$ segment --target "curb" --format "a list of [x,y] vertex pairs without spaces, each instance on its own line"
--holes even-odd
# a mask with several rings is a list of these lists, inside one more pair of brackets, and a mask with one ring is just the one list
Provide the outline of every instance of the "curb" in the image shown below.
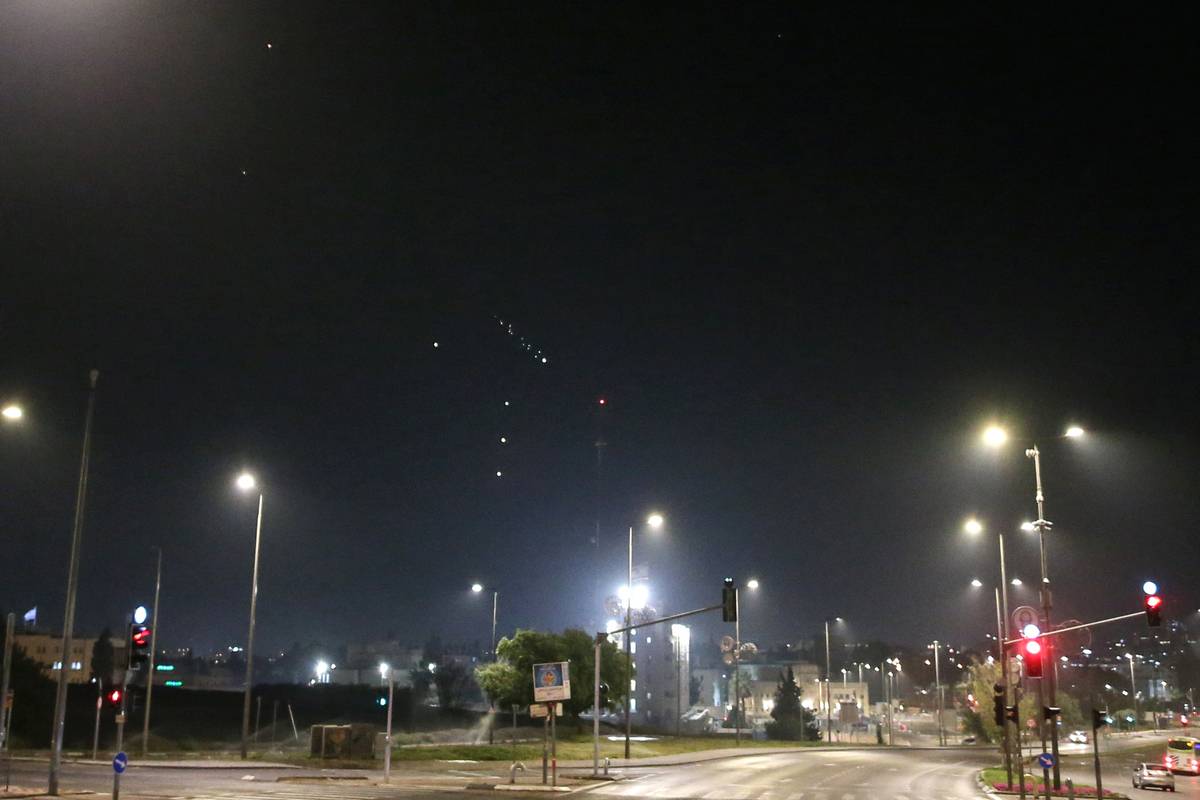
[[552,786],[537,784],[530,785],[526,784],[511,784],[469,783],[463,788],[470,790],[504,791],[517,792],[553,792],[569,793],[573,791],[573,787],[563,786]]

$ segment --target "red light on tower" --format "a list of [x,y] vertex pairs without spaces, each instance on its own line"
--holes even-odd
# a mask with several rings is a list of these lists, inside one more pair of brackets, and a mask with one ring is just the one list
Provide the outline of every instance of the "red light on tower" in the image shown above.
[[597,402],[601,406],[605,406],[607,402],[605,397],[600,397]]

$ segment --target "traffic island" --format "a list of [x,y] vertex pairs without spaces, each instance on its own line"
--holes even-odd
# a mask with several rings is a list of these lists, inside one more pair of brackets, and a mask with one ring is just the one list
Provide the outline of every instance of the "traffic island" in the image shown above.
[[[1021,783],[1007,784],[1004,768],[989,768],[981,771],[979,777],[979,784],[988,794],[1008,796],[1021,796]],[[1049,791],[1049,797],[1074,798],[1095,798],[1099,796],[1095,787],[1083,784],[1070,786],[1070,780],[1063,780],[1062,788],[1055,790],[1052,786]],[[1029,773],[1024,778],[1024,795],[1030,798],[1044,798],[1046,794],[1046,785]],[[1122,793],[1105,789],[1102,796],[1114,800],[1129,800],[1128,796]]]

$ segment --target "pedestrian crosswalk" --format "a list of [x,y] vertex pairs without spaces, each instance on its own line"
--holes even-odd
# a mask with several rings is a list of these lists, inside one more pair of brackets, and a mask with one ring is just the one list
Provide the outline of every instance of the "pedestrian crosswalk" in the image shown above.
[[436,792],[461,791],[462,786],[454,787],[443,785],[415,786],[346,786],[326,784],[306,784],[278,788],[255,787],[244,790],[229,790],[194,792],[175,795],[161,800],[380,800],[384,798],[395,798],[413,794],[427,795]]

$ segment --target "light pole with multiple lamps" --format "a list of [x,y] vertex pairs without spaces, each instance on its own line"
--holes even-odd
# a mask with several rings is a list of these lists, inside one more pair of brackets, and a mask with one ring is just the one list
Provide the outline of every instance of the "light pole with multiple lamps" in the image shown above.
[[[998,655],[1001,674],[1000,684],[1004,706],[1009,704],[1009,686],[1010,680],[1008,667],[1007,648],[1004,643],[1008,638],[1008,586],[1004,534],[1001,530],[998,535],[999,566],[1000,580],[995,592],[996,613],[997,619]],[[1011,742],[1009,727],[1006,719],[1003,729],[1002,744],[1008,785],[1012,785]],[[985,527],[978,519],[970,518],[964,524],[964,530],[973,537],[983,533]],[[972,586],[980,589],[983,584],[979,579],[973,579]],[[1014,584],[1019,585],[1018,579],[1014,579]]]
[[[1043,487],[1040,450],[1035,442],[1024,453],[1034,462],[1035,498],[1038,519],[1022,527],[1026,530],[1038,532],[1041,573],[1040,599],[1042,608],[1042,630],[1048,632],[1052,630],[1050,615],[1052,604],[1045,541],[1045,535],[1052,530],[1053,524],[1045,518],[1045,495]],[[1043,642],[1044,650],[1043,659],[1050,662],[1051,667],[1045,679],[1048,706],[1056,706],[1056,679],[1057,673],[1053,637],[1046,637]],[[1058,724],[1056,719],[1050,721],[1051,747],[1054,762],[1053,769],[1053,783],[1056,791],[1061,785]],[[1002,447],[1008,440],[1008,433],[1002,428],[993,424],[984,431],[983,438],[985,444],[994,448]],[[1083,428],[1073,424],[1062,434],[1062,438],[1079,439],[1085,435]]]
[[[627,761],[630,757],[631,727],[632,722],[630,712],[633,675],[633,665],[631,645],[632,635],[631,629],[632,624],[633,586],[633,553],[634,527],[629,525],[628,534],[626,596],[625,598],[625,624],[626,630],[623,634],[626,662],[629,667],[629,676],[625,686],[625,728],[624,757]],[[660,529],[664,523],[664,517],[656,512],[647,516],[646,525],[653,530]]]
[[240,752],[243,760],[248,759],[248,747],[253,669],[254,645],[259,574],[261,535],[263,508],[263,491],[259,489],[256,478],[248,472],[243,472],[236,480],[236,487],[243,492],[252,492],[258,489],[258,500],[252,578],[248,640],[245,653],[246,663]]

